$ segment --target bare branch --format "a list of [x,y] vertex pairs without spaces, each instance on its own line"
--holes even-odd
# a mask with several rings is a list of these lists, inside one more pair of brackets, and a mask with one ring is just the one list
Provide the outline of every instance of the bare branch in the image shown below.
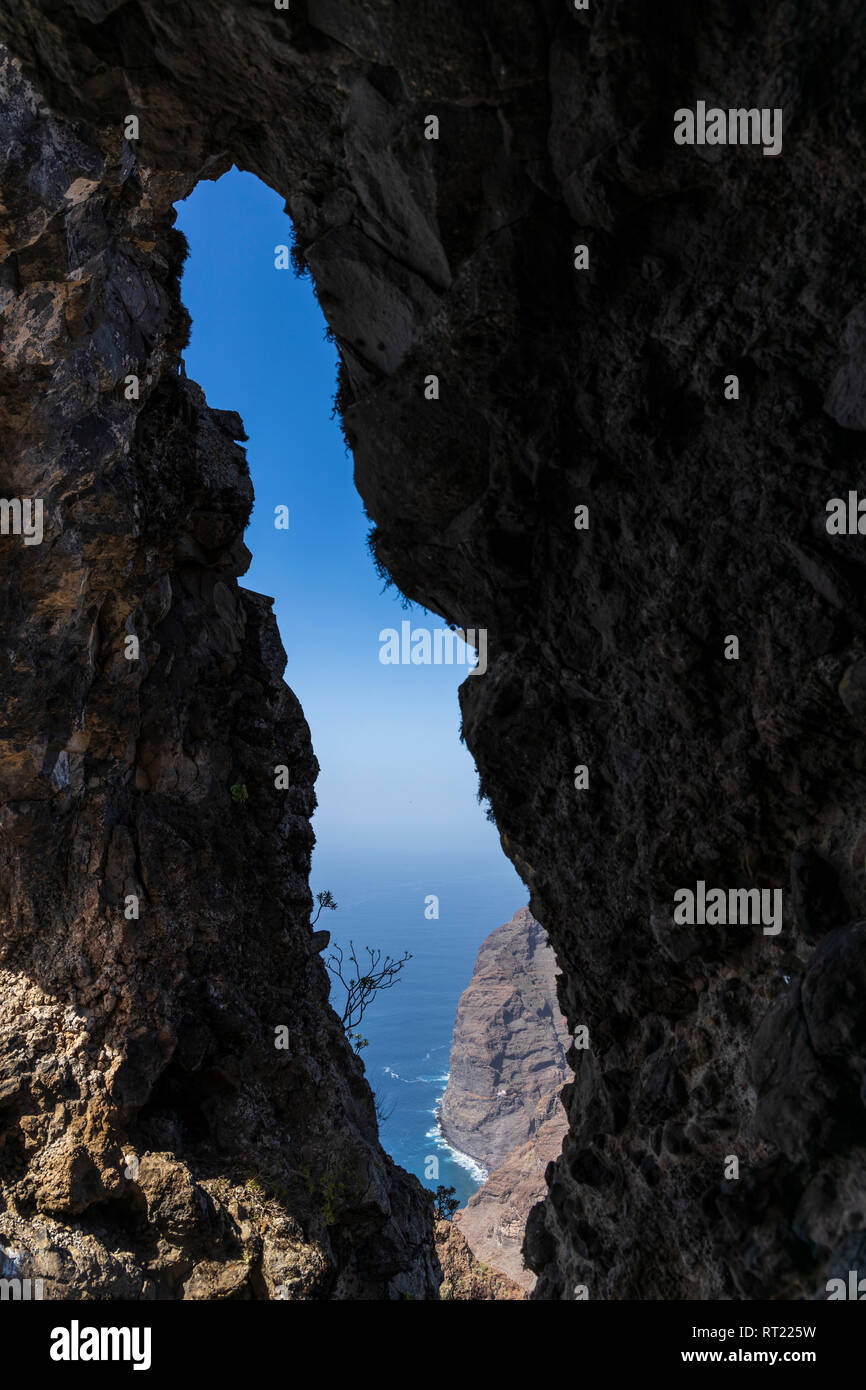
[[346,998],[341,1021],[348,1030],[357,1027],[368,1007],[377,993],[392,988],[398,981],[399,972],[412,956],[408,951],[400,958],[393,958],[388,955],[383,956],[381,949],[365,947],[369,960],[369,965],[362,969],[354,943],[350,939],[348,957],[338,945],[324,962],[333,978],[341,984],[346,993]]

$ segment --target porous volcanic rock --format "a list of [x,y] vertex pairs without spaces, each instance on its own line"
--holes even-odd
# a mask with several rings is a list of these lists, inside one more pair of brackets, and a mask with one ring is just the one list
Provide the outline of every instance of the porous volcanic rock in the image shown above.
[[[106,1290],[141,1280],[120,1153],[133,1140],[203,1180],[204,1152],[285,1167],[284,1125],[316,1178],[333,1142],[354,1146],[343,1194],[364,1188],[363,1219],[308,1226],[303,1183],[281,1207],[299,1221],[304,1288],[430,1286],[420,1197],[378,1154],[369,1092],[326,1007],[324,969],[305,949],[313,765],[304,720],[280,682],[281,659],[267,604],[237,588],[250,487],[232,438],[176,374],[183,337],[172,201],[235,162],[282,192],[342,356],[339,402],[379,560],[403,592],[456,626],[487,629],[488,671],[462,686],[463,732],[510,857],[556,950],[565,1018],[589,1029],[591,1048],[570,1053],[569,1135],[526,1231],[536,1299],[690,1299],[815,1299],[865,1231],[863,996],[853,989],[866,910],[866,752],[861,687],[866,644],[863,536],[827,534],[827,501],[866,486],[863,433],[866,14],[859,3],[649,5],[613,0],[578,11],[564,0],[411,5],[382,0],[183,4],[152,0],[17,0],[0,12],[0,38],[19,65],[4,67],[2,246],[3,495],[46,498],[47,543],[29,548],[2,538],[2,645],[3,1191],[21,1243],[56,1220],[69,1239],[95,1219],[112,1232],[112,1276],[78,1275],[79,1285]],[[783,110],[783,150],[675,144],[673,111],[696,102]],[[700,880],[724,888],[784,889],[783,928],[673,926],[673,893]],[[158,1279],[175,1288],[221,1256],[200,1224],[202,1248]],[[273,1058],[268,1030],[283,1018],[297,1030],[292,1057]],[[278,755],[292,765],[293,790],[277,802],[269,772]],[[146,905],[135,925],[119,909],[130,891]],[[137,665],[122,654],[130,629],[144,640]],[[140,117],[139,141],[123,140],[126,114]],[[226,785],[244,781],[251,798],[230,804]],[[138,403],[123,396],[129,372],[143,382]]]
[[[200,388],[177,373],[188,324],[177,293],[184,241],[172,228],[171,198],[189,184],[141,169],[116,132],[101,136],[54,116],[8,54],[0,63],[3,151],[2,403],[3,496],[43,499],[43,543],[3,536],[0,780],[0,1249],[10,1271],[43,1279],[46,1298],[436,1298],[439,1280],[429,1195],[383,1153],[365,1074],[328,1002],[328,977],[318,953],[328,934],[310,932],[309,873],[317,765],[300,705],[281,678],[286,662],[269,599],[237,585],[250,560],[242,538],[253,500],[240,420],[233,412],[209,410]],[[275,766],[289,767],[291,787],[275,795]],[[140,400],[125,399],[127,374],[139,377]]]

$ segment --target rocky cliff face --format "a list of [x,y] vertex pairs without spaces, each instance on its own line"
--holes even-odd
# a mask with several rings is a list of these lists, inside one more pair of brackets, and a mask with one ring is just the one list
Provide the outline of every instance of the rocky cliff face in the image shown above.
[[568,1122],[558,1097],[568,1075],[565,1057],[570,1041],[557,1001],[555,957],[543,929],[524,907],[482,942],[471,981],[459,1002],[450,1055],[449,1079],[442,1105],[441,1126],[450,1142],[492,1170],[482,1187],[453,1218],[478,1261],[497,1268],[525,1290],[532,1290],[536,1279],[524,1266],[522,1250],[528,1213],[545,1194],[545,1169],[558,1157]]
[[536,1277],[525,1265],[523,1252],[527,1222],[530,1213],[546,1194],[546,1177],[549,1166],[559,1158],[567,1128],[567,1119],[557,1093],[550,1096],[546,1107],[539,1105],[531,1136],[508,1153],[502,1162],[488,1177],[484,1184],[451,1219],[465,1237],[477,1260],[500,1271],[518,1286],[530,1293],[536,1286]]
[[460,1229],[452,1220],[437,1220],[435,1231],[436,1247],[443,1277],[440,1287],[440,1300],[445,1301],[521,1301],[526,1299],[526,1294],[520,1286],[495,1269],[477,1259]]
[[[0,815],[0,1192],[0,1243],[16,1270],[44,1279],[46,1298],[334,1298],[435,1297],[438,1281],[428,1197],[381,1152],[370,1091],[328,1001],[327,975],[318,955],[328,934],[310,932],[308,879],[317,768],[301,707],[281,679],[285,660],[268,599],[238,586],[249,559],[242,537],[253,499],[238,416],[208,409],[201,391],[176,373],[187,323],[177,295],[182,242],[171,230],[171,199],[189,183],[141,169],[115,130],[100,137],[51,114],[9,56],[2,61],[3,310],[2,379],[3,495],[42,501],[42,544],[2,537],[2,811]],[[289,769],[290,788],[275,791],[277,766]],[[140,382],[140,400],[126,400],[129,373]]]
[[[171,200],[234,160],[283,192],[343,357],[340,402],[380,560],[404,591],[453,623],[488,629],[489,672],[464,684],[464,732],[501,831],[563,970],[560,1000],[571,1029],[587,1026],[591,1047],[570,1053],[569,1138],[526,1238],[539,1298],[725,1298],[811,1298],[866,1231],[865,1037],[866,787],[862,536],[827,535],[826,501],[863,485],[862,144],[866,18],[859,6],[709,0],[703,6],[560,3],[411,6],[378,1],[194,6],[143,0],[21,0],[0,14],[0,34],[39,95],[13,95],[4,121],[4,493],[46,499],[49,529],[42,547],[2,543],[5,601],[3,661],[4,1175],[25,1238],[37,1214],[53,1210],[63,1232],[134,1209],[117,1169],[126,1142],[147,1142],[192,1175],[187,1215],[205,1266],[214,1255],[199,1197],[204,1151],[266,1153],[271,1105],[323,1156],[336,1134],[357,1142],[362,1217],[291,1234],[333,1288],[420,1278],[416,1194],[385,1166],[380,1187],[369,1096],[329,1014],[304,1023],[325,983],[304,925],[312,760],[302,717],[279,683],[280,658],[265,604],[237,589],[248,489],[232,433],[174,373],[182,330]],[[676,145],[672,113],[699,100],[784,111],[784,150]],[[673,925],[673,894],[697,883],[784,891],[783,930]],[[298,1055],[274,1061],[264,1034],[289,1011]],[[293,765],[292,795],[276,801],[270,767],[281,758]],[[125,922],[119,899],[141,890],[141,923]],[[137,368],[144,386],[137,406],[124,401],[123,379]],[[130,629],[144,640],[137,667],[120,650]],[[229,805],[225,786],[243,781],[251,800]],[[128,112],[140,117],[139,141],[122,140]],[[176,1239],[168,1207],[159,1241]],[[305,1213],[303,1190],[283,1211]]]
[[470,982],[459,1000],[451,1047],[448,1081],[440,1112],[441,1131],[451,1144],[489,1169],[497,1169],[511,1151],[524,1144],[550,1115],[550,1102],[568,1078],[565,1057],[570,1042],[566,1024],[559,1011],[556,994],[556,961],[546,935],[527,908],[522,909],[507,923],[493,931],[481,945]]

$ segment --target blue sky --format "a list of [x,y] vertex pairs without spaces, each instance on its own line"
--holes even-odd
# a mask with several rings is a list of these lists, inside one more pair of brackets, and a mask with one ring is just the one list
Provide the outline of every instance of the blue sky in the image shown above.
[[[479,871],[514,879],[516,907],[526,896],[500,850],[497,833],[476,801],[477,778],[472,759],[460,741],[457,687],[467,668],[440,666],[386,666],[379,662],[379,631],[411,618],[413,625],[439,628],[442,620],[416,607],[404,612],[392,589],[384,592],[365,545],[370,524],[353,483],[353,465],[331,412],[336,380],[336,348],[324,338],[325,323],[309,281],[274,267],[274,248],[293,239],[282,199],[253,176],[233,170],[216,183],[201,182],[189,199],[178,205],[178,225],[191,242],[181,292],[193,319],[192,339],[185,355],[187,373],[204,387],[210,405],[240,412],[250,439],[246,446],[257,501],[246,541],[255,558],[242,584],[272,597],[288,661],[285,678],[302,702],[322,769],[316,788],[320,804],[314,822],[319,845],[317,860],[384,850],[410,860],[429,853],[475,862]],[[274,528],[274,508],[288,506],[291,524],[287,531]]]

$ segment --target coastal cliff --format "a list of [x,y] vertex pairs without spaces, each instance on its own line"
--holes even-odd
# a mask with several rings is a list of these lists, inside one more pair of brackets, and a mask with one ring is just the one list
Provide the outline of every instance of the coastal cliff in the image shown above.
[[567,1026],[560,1013],[556,995],[556,960],[545,933],[527,908],[521,908],[510,921],[492,932],[480,946],[471,981],[460,997],[452,1038],[448,1080],[439,1115],[441,1131],[448,1142],[490,1171],[498,1167],[515,1148],[525,1143],[548,1116],[550,1097],[567,1082],[568,1071],[565,1055],[570,1042]]
[[450,1143],[491,1170],[483,1186],[453,1218],[477,1260],[495,1267],[528,1291],[535,1285],[535,1277],[523,1266],[522,1245],[529,1210],[544,1197],[546,1165],[557,1158],[568,1123],[558,1095],[568,1076],[565,1055],[570,1039],[556,999],[556,961],[544,931],[525,907],[482,942],[471,980],[459,1001],[451,1048],[449,1078],[440,1113],[440,1128]]

